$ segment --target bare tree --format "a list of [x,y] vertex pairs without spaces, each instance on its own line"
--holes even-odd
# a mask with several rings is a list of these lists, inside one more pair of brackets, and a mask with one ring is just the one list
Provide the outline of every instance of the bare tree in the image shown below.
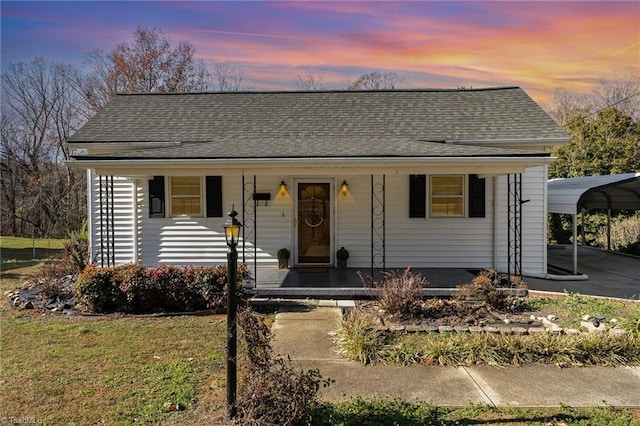
[[307,71],[302,74],[298,73],[296,77],[295,83],[297,87],[301,90],[310,91],[323,90],[323,76],[313,71]]
[[86,58],[86,63],[90,73],[84,78],[83,91],[95,111],[107,104],[113,95],[120,92],[189,92],[206,90],[210,77],[202,60],[195,58],[195,48],[189,42],[183,41],[174,46],[157,28],[138,27],[134,34],[134,43],[119,43],[112,51],[93,50]]
[[610,76],[600,78],[593,91],[594,95],[594,109],[600,111],[612,106],[627,115],[631,117],[637,122],[640,118],[640,78],[631,70],[624,72],[615,72]]
[[562,126],[569,124],[575,117],[580,116],[595,117],[597,113],[611,107],[615,108],[631,118],[637,123],[640,118],[640,79],[634,72],[630,71],[625,73],[614,72],[612,75],[601,77],[590,93],[574,93],[561,88],[554,91],[551,104],[546,108],[550,115]]
[[211,77],[213,88],[217,91],[236,91],[247,90],[248,88],[243,85],[244,79],[244,72],[226,59],[215,60],[212,66]]
[[2,111],[1,148],[3,183],[1,187],[3,221],[10,220],[12,233],[29,233],[46,234],[78,225],[74,221],[83,213],[85,202],[84,174],[77,170],[68,169],[62,162],[70,157],[64,142],[84,121],[84,115],[79,112],[86,105],[74,85],[77,80],[74,69],[70,66],[38,58],[30,63],[10,64],[2,76]]
[[396,88],[399,84],[403,83],[403,79],[396,73],[389,72],[383,74],[376,71],[361,75],[347,87],[347,90],[391,90]]

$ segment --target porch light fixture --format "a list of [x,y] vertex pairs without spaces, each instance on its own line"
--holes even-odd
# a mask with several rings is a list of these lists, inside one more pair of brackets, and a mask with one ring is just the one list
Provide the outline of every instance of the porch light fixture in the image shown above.
[[279,192],[281,196],[285,196],[287,192],[286,188],[286,184],[284,180],[282,180],[280,184],[280,187]]
[[341,194],[344,196],[346,196],[348,192],[348,186],[346,180],[343,180],[342,184],[341,185]]
[[227,418],[234,419],[237,413],[236,403],[237,397],[237,303],[236,296],[237,274],[237,265],[238,255],[237,248],[240,231],[242,224],[236,219],[237,213],[232,204],[232,209],[228,214],[229,218],[224,224],[226,243],[228,247],[227,258],[227,364]]

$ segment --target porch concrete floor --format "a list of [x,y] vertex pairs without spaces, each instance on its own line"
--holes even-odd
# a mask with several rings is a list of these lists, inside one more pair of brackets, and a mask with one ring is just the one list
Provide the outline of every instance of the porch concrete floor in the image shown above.
[[[256,275],[257,284],[253,291],[257,296],[273,298],[319,298],[346,299],[368,297],[372,296],[370,290],[363,285],[359,272],[368,280],[372,271],[368,268],[353,268],[343,269],[319,267],[317,268],[294,268],[290,269],[264,268],[259,268]],[[460,284],[468,282],[473,278],[474,274],[464,269],[440,268],[411,268],[412,272],[420,274],[428,280],[428,287],[433,295],[448,294],[448,289],[454,288]],[[374,278],[379,281],[380,275],[374,271]],[[403,270],[388,269],[401,274]]]
[[[530,291],[573,292],[588,295],[634,299],[640,299],[640,259],[586,247],[579,247],[578,262],[579,272],[587,274],[589,279],[585,281],[554,281],[536,278],[524,277]],[[372,274],[370,268],[351,268],[347,269],[325,268],[303,268],[281,269],[264,267],[257,270],[257,285],[254,291],[259,296],[275,298],[323,298],[344,299],[370,296],[369,290],[364,287],[358,274],[359,270],[366,278]],[[436,295],[440,288],[443,294],[460,284],[469,282],[474,276],[473,270],[446,268],[411,268],[412,272],[423,274],[429,282],[428,288]],[[549,265],[569,269],[571,262],[571,247],[549,247],[548,260]],[[393,271],[403,272],[399,269]]]

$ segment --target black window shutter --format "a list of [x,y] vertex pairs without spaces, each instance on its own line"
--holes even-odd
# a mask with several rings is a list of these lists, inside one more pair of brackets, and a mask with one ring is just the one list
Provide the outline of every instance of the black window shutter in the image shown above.
[[149,180],[149,217],[165,217],[165,191],[164,176],[154,176],[153,179]]
[[222,176],[206,176],[206,217],[223,217],[222,187]]
[[409,218],[426,218],[426,175],[410,175],[409,178]]
[[468,186],[469,188],[469,201],[468,216],[476,218],[479,217],[485,217],[485,178],[479,178],[478,175],[473,174],[469,176]]

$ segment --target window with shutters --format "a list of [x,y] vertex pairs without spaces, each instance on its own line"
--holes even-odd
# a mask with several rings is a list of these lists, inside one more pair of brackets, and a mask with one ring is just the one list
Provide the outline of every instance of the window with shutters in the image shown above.
[[[156,218],[166,217],[166,208],[170,208],[170,216],[196,216],[223,217],[222,186],[222,176],[190,177],[173,176],[165,179],[165,176],[154,176],[149,182],[149,217]],[[169,184],[164,186],[166,180]],[[166,198],[169,202],[165,203]]]

